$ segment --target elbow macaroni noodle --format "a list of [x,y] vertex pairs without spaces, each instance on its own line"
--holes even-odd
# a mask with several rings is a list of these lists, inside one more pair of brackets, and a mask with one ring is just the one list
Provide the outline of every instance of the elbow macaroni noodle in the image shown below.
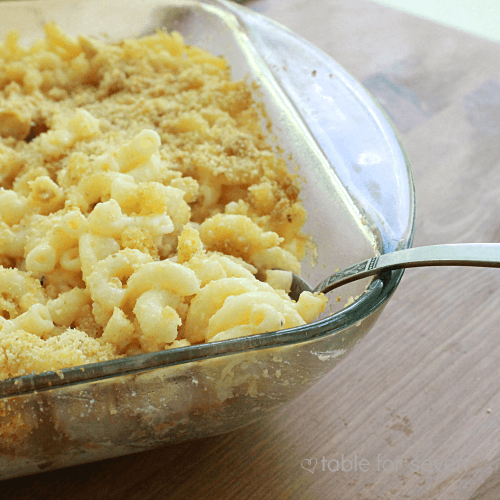
[[275,268],[299,273],[308,238],[301,231],[306,215],[298,196],[298,182],[265,141],[261,123],[265,115],[244,81],[232,81],[225,60],[185,43],[179,33],[162,33],[110,45],[85,37],[71,38],[54,24],[46,25],[46,38],[25,49],[18,44],[19,35],[13,30],[0,45],[0,379],[142,353],[269,332],[309,323],[325,309],[326,297],[304,292],[296,303],[287,296],[287,276]]

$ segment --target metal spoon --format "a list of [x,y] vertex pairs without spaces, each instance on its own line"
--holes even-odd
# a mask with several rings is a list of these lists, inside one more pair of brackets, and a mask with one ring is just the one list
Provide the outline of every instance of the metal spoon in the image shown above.
[[315,293],[326,293],[345,284],[376,274],[383,270],[415,267],[438,266],[466,266],[489,267],[500,267],[500,244],[491,243],[481,244],[452,244],[418,247],[389,253],[363,261],[335,273],[324,280],[314,290],[300,277],[292,273],[292,281],[289,296],[296,301],[302,291],[309,291]]

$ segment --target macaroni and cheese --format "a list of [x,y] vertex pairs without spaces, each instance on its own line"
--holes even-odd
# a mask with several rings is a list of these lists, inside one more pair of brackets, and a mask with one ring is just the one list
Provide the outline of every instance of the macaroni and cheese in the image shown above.
[[163,33],[110,45],[82,36],[73,39],[54,24],[46,25],[46,38],[26,48],[19,45],[17,32],[10,32],[0,48],[0,379],[120,357],[274,331],[308,323],[325,309],[326,297],[304,292],[296,303],[287,296],[285,281],[276,268],[299,273],[307,239],[301,229],[307,216],[300,201],[297,179],[267,143],[261,123],[263,116],[246,81],[232,81],[226,60],[185,43],[179,33]]

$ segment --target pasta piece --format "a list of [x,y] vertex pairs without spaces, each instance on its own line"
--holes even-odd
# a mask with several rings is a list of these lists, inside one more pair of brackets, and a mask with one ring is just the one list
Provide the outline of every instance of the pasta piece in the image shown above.
[[137,318],[142,334],[139,339],[142,348],[147,352],[153,352],[162,349],[167,343],[171,343],[176,339],[178,332],[178,328],[181,324],[181,320],[175,309],[180,303],[180,296],[162,289],[153,289],[145,292],[137,299],[133,312]]
[[226,278],[210,282],[198,292],[191,302],[186,321],[186,325],[184,335],[191,343],[195,343],[206,340],[209,320],[222,306],[227,297],[237,295],[256,290],[257,286],[249,280],[242,278]]
[[41,337],[49,333],[53,330],[54,326],[50,313],[47,307],[41,304],[33,304],[27,311],[13,319],[7,320],[0,318],[0,322],[1,328],[0,333],[2,336],[18,330],[23,330]]
[[89,288],[91,297],[94,303],[99,305],[101,309],[101,314],[105,314],[108,310],[110,312],[116,307],[120,307],[127,291],[124,287],[122,281],[127,281],[137,268],[151,261],[150,256],[139,251],[135,250],[126,249],[111,255],[102,260],[97,262],[93,267],[92,273],[87,277],[86,281]]

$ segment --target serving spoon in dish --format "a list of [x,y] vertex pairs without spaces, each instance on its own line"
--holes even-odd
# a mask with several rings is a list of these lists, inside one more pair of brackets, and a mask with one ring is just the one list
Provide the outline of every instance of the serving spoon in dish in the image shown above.
[[411,248],[381,255],[358,263],[339,271],[328,277],[313,289],[308,283],[294,273],[290,273],[292,277],[289,295],[293,300],[297,300],[301,292],[308,291],[315,293],[326,293],[345,284],[376,274],[383,270],[416,267],[439,266],[463,266],[486,267],[500,267],[500,244],[495,243],[473,244],[449,244]]

